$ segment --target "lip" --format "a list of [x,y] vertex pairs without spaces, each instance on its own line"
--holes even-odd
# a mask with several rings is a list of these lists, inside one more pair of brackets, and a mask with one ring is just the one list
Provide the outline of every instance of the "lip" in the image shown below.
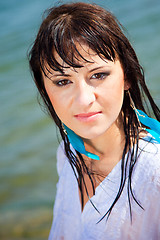
[[93,121],[97,119],[96,118],[103,112],[100,111],[95,112],[83,113],[82,113],[74,115],[75,118],[83,122]]

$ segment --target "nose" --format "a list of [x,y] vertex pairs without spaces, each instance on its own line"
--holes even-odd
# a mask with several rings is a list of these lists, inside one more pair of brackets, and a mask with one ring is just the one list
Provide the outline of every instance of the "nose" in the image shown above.
[[95,88],[92,86],[88,84],[84,81],[80,83],[76,90],[75,95],[76,100],[78,103],[79,104],[83,106],[88,106],[92,104],[96,99],[96,97]]

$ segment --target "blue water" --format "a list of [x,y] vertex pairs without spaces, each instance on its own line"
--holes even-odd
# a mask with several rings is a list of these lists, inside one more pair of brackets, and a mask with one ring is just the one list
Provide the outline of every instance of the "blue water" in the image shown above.
[[[40,108],[37,102],[37,92],[31,77],[28,66],[27,57],[27,52],[34,39],[41,21],[41,17],[45,9],[55,4],[55,2],[50,0],[0,0],[0,21],[1,25],[0,38],[0,124],[0,197],[0,239],[47,239],[52,217],[52,207],[55,196],[57,176],[56,169],[56,149],[58,145],[56,129],[52,121]],[[131,41],[145,70],[148,85],[158,105],[160,106],[160,76],[159,72],[160,64],[160,0],[137,0],[133,1],[121,0],[108,0],[106,1],[96,1],[96,3],[111,10],[118,18],[128,31],[127,35]]]

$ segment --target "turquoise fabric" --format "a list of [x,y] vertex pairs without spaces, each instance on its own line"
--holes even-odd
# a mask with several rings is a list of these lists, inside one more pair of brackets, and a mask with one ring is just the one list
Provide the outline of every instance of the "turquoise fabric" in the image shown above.
[[150,128],[151,129],[146,129],[147,132],[149,132],[157,143],[160,143],[160,122],[154,119],[147,116],[147,114],[146,114],[141,110],[135,109],[135,113],[136,113],[139,120],[142,124]]
[[67,133],[68,138],[70,142],[74,149],[90,158],[96,160],[100,160],[99,156],[89,152],[85,150],[85,148],[83,140],[69,128],[65,125],[64,126],[64,127]]

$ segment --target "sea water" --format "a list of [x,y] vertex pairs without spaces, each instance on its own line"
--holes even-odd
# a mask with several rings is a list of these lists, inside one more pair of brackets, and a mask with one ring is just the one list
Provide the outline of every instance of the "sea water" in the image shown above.
[[[52,120],[42,111],[37,102],[37,92],[30,74],[27,59],[27,52],[33,42],[41,22],[41,18],[44,10],[56,4],[56,2],[51,0],[1,0],[0,5],[0,104],[0,186],[0,239],[14,240],[15,239],[47,239],[52,219],[52,211],[56,190],[56,183],[58,179],[56,169],[56,149],[58,145],[57,132]],[[127,30],[127,34],[138,55],[140,62],[144,68],[148,85],[155,100],[160,108],[160,75],[159,71],[160,65],[160,0],[137,0],[133,1],[121,0],[108,0],[95,2],[111,10],[117,17]]]

